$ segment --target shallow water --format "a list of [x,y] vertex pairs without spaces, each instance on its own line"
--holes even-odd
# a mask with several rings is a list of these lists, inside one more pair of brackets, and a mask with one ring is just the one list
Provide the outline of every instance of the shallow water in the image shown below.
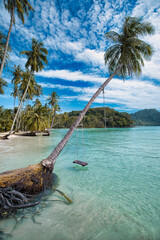
[[[40,206],[38,210],[40,214],[35,216],[35,220],[41,224],[34,223],[32,215],[27,213],[27,217],[19,221],[16,227],[12,232],[10,239],[23,240],[37,239],[41,240],[45,239],[49,240],[53,239],[58,240],[132,240],[160,240],[160,146],[160,127],[138,127],[134,128],[114,129],[84,129],[84,140],[81,136],[81,131],[75,133],[58,158],[55,167],[54,172],[59,176],[59,184],[58,189],[62,190],[67,195],[73,200],[73,204],[67,205],[61,202],[48,202],[45,207]],[[62,130],[54,130],[50,137],[18,137],[12,138],[8,141],[0,141],[0,172],[27,166],[38,162],[47,156],[65,134],[68,130],[64,129]],[[15,220],[12,218],[0,222],[0,230],[4,229],[5,233],[9,233],[13,228]],[[78,156],[78,160],[86,161],[90,164],[86,167],[82,167],[71,163],[77,159],[77,142],[79,142]],[[47,198],[52,199],[63,199],[54,193]],[[76,135],[80,136],[79,140]]]

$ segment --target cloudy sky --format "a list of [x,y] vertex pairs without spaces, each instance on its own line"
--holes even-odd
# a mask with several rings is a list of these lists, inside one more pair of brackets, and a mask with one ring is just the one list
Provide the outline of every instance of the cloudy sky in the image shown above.
[[[121,111],[134,112],[140,109],[149,108],[155,108],[160,110],[160,0],[140,0],[136,1],[108,0],[41,0],[29,0],[35,10],[26,20],[24,25],[21,24],[20,20],[16,18],[16,23],[13,27],[10,39],[10,44],[13,50],[10,54],[11,60],[8,67],[3,73],[3,78],[7,80],[8,86],[5,91],[5,95],[0,95],[0,105],[11,108],[13,107],[13,99],[10,95],[12,91],[12,86],[11,82],[12,76],[10,72],[14,64],[19,64],[24,68],[26,60],[19,52],[23,50],[29,50],[31,46],[32,37],[43,41],[45,46],[49,50],[48,60],[48,64],[43,71],[36,74],[36,80],[43,88],[43,95],[39,98],[44,104],[49,92],[56,91],[60,97],[60,104],[62,112],[74,110],[81,110],[100,85],[104,82],[108,75],[107,68],[104,64],[104,52],[111,43],[106,41],[104,35],[108,30],[120,31],[125,16],[139,16],[146,20],[151,22],[157,30],[153,36],[145,37],[144,40],[151,44],[154,48],[155,53],[151,60],[145,63],[142,74],[138,79],[135,75],[132,79],[121,80],[123,79],[114,78],[105,89],[106,105]],[[10,17],[3,6],[3,0],[0,3],[0,31],[6,34],[9,27]],[[103,99],[101,94],[95,101],[92,107],[103,106]]]

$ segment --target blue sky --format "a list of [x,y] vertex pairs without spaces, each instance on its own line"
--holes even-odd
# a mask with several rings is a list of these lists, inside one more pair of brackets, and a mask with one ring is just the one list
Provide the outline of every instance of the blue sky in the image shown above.
[[[12,91],[12,86],[11,82],[12,76],[10,72],[14,64],[19,64],[24,68],[26,60],[24,56],[18,54],[21,50],[30,50],[31,42],[33,37],[43,41],[45,46],[49,50],[48,60],[48,64],[43,71],[36,74],[36,80],[43,88],[43,95],[39,98],[44,104],[48,94],[55,90],[60,97],[60,104],[62,112],[74,110],[81,110],[108,75],[107,68],[104,64],[104,52],[110,44],[105,40],[104,33],[110,30],[120,31],[125,16],[139,16],[146,20],[150,21],[156,28],[156,33],[152,36],[147,36],[142,39],[153,45],[155,52],[150,62],[146,62],[142,74],[139,79],[135,76],[131,79],[122,80],[115,77],[105,89],[106,105],[120,111],[134,112],[140,109],[149,108],[155,108],[160,110],[160,12],[160,4],[159,0],[143,0],[133,1],[109,0],[111,1],[101,0],[69,0],[29,0],[35,10],[25,21],[25,26],[16,17],[16,25],[13,27],[10,39],[10,45],[12,46],[11,59],[8,67],[3,73],[3,78],[7,80],[8,84],[4,95],[0,95],[0,104],[13,109],[13,99],[10,95]],[[6,34],[9,27],[10,17],[4,8],[1,0],[0,7],[0,31]],[[95,101],[92,107],[103,106],[102,93]]]

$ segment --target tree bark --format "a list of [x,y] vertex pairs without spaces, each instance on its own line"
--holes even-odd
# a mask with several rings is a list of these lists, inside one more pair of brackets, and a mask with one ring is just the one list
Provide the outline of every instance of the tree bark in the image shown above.
[[8,48],[10,35],[12,28],[14,16],[14,7],[11,14],[11,16],[10,25],[7,37],[6,44],[3,57],[2,62],[0,68],[0,77],[1,77],[5,62]]
[[54,111],[54,112],[51,124],[49,131],[50,134],[51,128],[52,130],[54,120],[56,115],[56,111]]
[[119,68],[104,82],[92,97],[86,106],[80,114],[76,120],[67,133],[61,141],[55,148],[52,152],[46,159],[42,160],[42,165],[45,167],[50,169],[50,171],[52,171],[54,167],[54,165],[56,161],[56,159],[66,144],[69,140],[71,136],[82,120],[85,114],[88,110],[91,105],[100,93],[111,80],[117,73],[118,72],[120,68]]

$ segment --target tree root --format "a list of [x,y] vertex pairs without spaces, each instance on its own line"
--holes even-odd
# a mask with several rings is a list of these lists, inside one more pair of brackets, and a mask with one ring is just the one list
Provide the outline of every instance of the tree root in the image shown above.
[[[8,213],[13,213],[15,210],[29,208],[35,206],[39,204],[41,200],[44,195],[45,191],[45,185],[43,188],[43,192],[37,195],[26,194],[16,190],[11,187],[0,188],[0,217],[3,216],[7,216]],[[72,204],[72,200],[68,197],[61,191],[55,188],[53,188],[51,189],[55,192],[56,190],[61,195],[67,200],[68,204]],[[60,201],[62,200],[57,200]]]
[[72,202],[72,200],[68,197],[61,191],[57,189],[53,188],[52,187],[53,190],[58,192],[59,193],[65,198],[66,198],[69,204],[73,203]]
[[21,209],[26,208],[32,207],[37,205],[39,204],[44,193],[44,191],[39,195],[37,200],[37,195],[35,199],[35,196],[29,197],[23,193],[20,192],[10,187],[5,187],[7,188],[0,188],[0,216],[2,216],[6,214],[6,212],[13,212],[13,210]]

